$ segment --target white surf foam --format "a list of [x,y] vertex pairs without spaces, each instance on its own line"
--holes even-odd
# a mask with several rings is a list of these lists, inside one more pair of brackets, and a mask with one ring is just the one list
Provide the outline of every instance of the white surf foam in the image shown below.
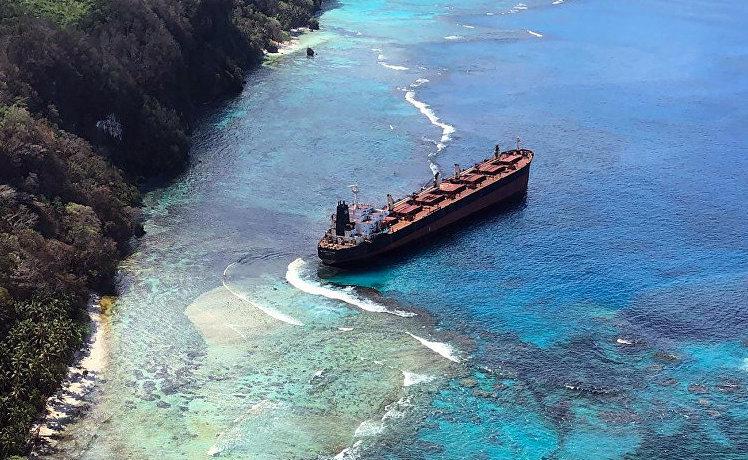
[[230,264],[223,272],[222,281],[222,285],[233,295],[241,300],[242,300],[261,311],[267,315],[275,319],[292,325],[301,326],[303,323],[290,316],[271,308],[258,304],[242,293],[232,289],[226,282],[226,276],[229,269],[234,264]]
[[458,40],[464,38],[463,36],[459,35],[448,35],[450,36],[445,36],[444,39],[449,40]]
[[262,400],[251,406],[241,415],[234,420],[232,426],[227,431],[220,433],[214,444],[207,451],[207,456],[214,457],[220,455],[223,451],[237,443],[242,437],[241,430],[241,426],[245,420],[252,416],[257,416],[269,410],[276,408],[277,404],[269,400]]
[[426,383],[432,381],[435,377],[429,375],[421,374],[414,373],[402,370],[403,378],[403,386],[406,387],[422,383]]
[[541,38],[543,37],[543,35],[537,32],[527,29],[527,32],[532,35],[536,37]]
[[[414,406],[411,402],[411,396],[406,396],[384,407],[385,412],[379,421],[370,419],[361,422],[354,432],[354,438],[372,437],[381,435],[387,427],[386,422],[393,419],[399,419],[403,417],[407,409]],[[332,458],[335,460],[351,460],[358,459],[360,455],[362,441],[358,440],[351,446],[342,450]]]
[[355,431],[354,437],[371,437],[376,436],[382,433],[384,429],[383,422],[379,421],[366,420],[359,425]]
[[558,5],[563,3],[565,1],[563,0],[556,0],[551,3],[554,5]]
[[[436,144],[438,153],[446,147],[446,143],[451,140],[451,135],[456,131],[453,126],[443,122],[440,119],[429,105],[416,99],[414,90],[410,89],[405,92],[405,100],[415,107],[435,126],[439,127],[442,131],[442,135],[440,139]],[[419,86],[425,82],[421,81],[417,86],[411,85],[412,88]],[[415,82],[419,82],[420,79]]]
[[353,330],[353,328],[351,327],[338,327],[338,330],[342,332],[348,332]]
[[398,71],[402,71],[409,70],[409,68],[404,66],[389,64],[381,61],[378,63],[384,67],[394,70]]
[[421,344],[447,359],[454,362],[461,362],[454,354],[454,350],[452,346],[446,343],[430,341],[415,335],[409,332],[405,332],[409,335],[421,343]]
[[351,447],[344,449],[336,455],[335,454],[334,460],[353,460],[359,457],[358,453],[361,445],[361,441],[359,440],[354,443]]
[[469,29],[475,29],[475,26],[466,24],[463,24],[462,27]]
[[297,258],[288,265],[286,276],[287,281],[296,288],[304,292],[314,295],[322,296],[331,299],[341,301],[366,311],[372,312],[387,313],[403,317],[412,317],[417,315],[415,313],[398,310],[391,310],[384,306],[369,299],[363,299],[357,296],[353,292],[353,287],[339,288],[314,281],[310,281],[302,278],[301,274],[307,263],[302,258]]
[[380,65],[384,67],[392,70],[401,71],[409,70],[409,68],[405,66],[391,64],[387,63],[385,55],[381,53],[382,50],[378,48],[372,48],[372,52],[373,51],[379,52],[377,59]]
[[382,421],[383,423],[389,420],[394,419],[398,419],[402,418],[405,414],[407,409],[413,407],[413,405],[411,402],[411,396],[406,396],[401,398],[393,403],[385,406],[385,412],[382,417]]

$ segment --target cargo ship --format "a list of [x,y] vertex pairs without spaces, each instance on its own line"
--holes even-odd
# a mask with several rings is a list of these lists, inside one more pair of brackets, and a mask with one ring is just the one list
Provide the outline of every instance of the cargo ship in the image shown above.
[[386,207],[380,208],[358,202],[357,195],[358,190],[353,185],[354,203],[338,202],[335,214],[331,215],[331,225],[318,244],[318,255],[325,265],[341,267],[361,265],[391,252],[408,248],[426,240],[438,232],[486,208],[513,200],[526,194],[531,163],[534,155],[531,150],[520,148],[518,139],[516,148],[504,152],[496,145],[492,156],[463,171],[456,163],[452,177],[441,180],[437,172],[432,183],[397,201],[388,193]]

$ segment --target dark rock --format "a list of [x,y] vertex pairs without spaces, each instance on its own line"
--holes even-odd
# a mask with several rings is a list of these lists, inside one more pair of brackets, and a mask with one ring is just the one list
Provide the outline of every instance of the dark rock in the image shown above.
[[661,385],[666,386],[673,386],[677,384],[678,382],[676,379],[672,378],[666,378],[668,379],[664,379],[661,383]]
[[315,51],[312,48],[308,47],[307,47],[306,51],[307,57],[313,57],[315,55]]
[[606,411],[604,412],[600,412],[599,415],[600,419],[610,424],[629,424],[637,422],[641,419],[637,414],[633,412],[621,411]]
[[472,393],[473,393],[473,396],[480,398],[488,398],[495,397],[495,393],[493,393],[483,390],[478,389],[474,389]]
[[687,387],[689,392],[699,394],[708,393],[708,389],[705,385],[699,384],[691,384]]
[[460,380],[460,384],[465,387],[469,388],[473,388],[477,385],[477,381],[475,379],[471,378],[465,378]]
[[265,46],[265,50],[269,53],[277,53],[279,50],[278,46],[273,43],[270,43]]
[[653,364],[647,367],[647,369],[648,371],[656,373],[656,372],[660,372],[663,370],[663,366],[660,364]]
[[680,361],[680,358],[676,355],[674,354],[659,351],[655,353],[654,358],[660,361],[662,361],[672,363]]
[[156,402],[156,406],[163,409],[171,407],[171,404],[167,403],[168,402],[160,401],[160,400]]
[[308,25],[309,29],[314,30],[319,30],[320,26],[319,24],[319,20],[316,18],[311,18],[308,23]]
[[719,391],[727,393],[732,393],[738,391],[741,387],[741,386],[738,382],[732,381],[725,381],[723,382],[722,382],[716,386]]

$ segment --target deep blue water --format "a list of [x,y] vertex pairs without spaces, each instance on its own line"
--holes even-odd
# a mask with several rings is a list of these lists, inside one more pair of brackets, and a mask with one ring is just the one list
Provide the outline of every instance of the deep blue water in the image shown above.
[[[511,377],[516,393],[496,400],[473,397],[472,392],[458,386],[439,391],[415,443],[407,438],[396,444],[394,457],[461,458],[734,458],[748,455],[747,349],[748,303],[748,111],[742,101],[748,96],[746,6],[738,2],[576,1],[558,5],[535,2],[519,13],[489,16],[471,4],[457,6],[444,20],[477,27],[461,33],[466,39],[402,45],[403,65],[416,63],[441,71],[418,94],[457,129],[456,139],[439,158],[440,164],[468,163],[496,139],[509,141],[519,134],[536,154],[526,201],[503,214],[484,217],[384,269],[337,276],[337,282],[371,286],[407,304],[423,306],[436,314],[443,329],[461,331],[475,340],[474,362]],[[527,29],[544,35],[537,39],[483,39],[486,34]],[[697,395],[692,384],[707,386],[708,396]],[[725,383],[741,387],[731,394]],[[663,352],[677,357],[663,360]]]
[[[272,60],[250,75],[243,95],[208,113],[194,137],[193,166],[177,183],[147,196],[147,232],[135,254],[122,266],[121,296],[111,320],[110,362],[92,411],[65,436],[68,458],[199,458],[209,455],[231,458],[331,458],[416,459],[563,459],[748,458],[748,105],[748,3],[737,1],[665,0],[465,1],[458,4],[420,0],[346,0],[332,5],[321,16],[322,29],[301,39],[318,52],[312,60],[297,52]],[[468,165],[490,154],[495,143],[510,147],[518,135],[535,153],[526,199],[504,211],[484,214],[412,252],[359,272],[338,272],[317,266],[316,244],[338,199],[349,199],[348,185],[358,183],[365,201],[384,204],[386,194],[405,195],[430,179],[431,162],[449,172],[453,163]],[[342,286],[357,286],[356,298],[419,314],[414,319],[370,311],[330,298],[353,293]],[[461,361],[455,364],[414,340],[415,336],[452,345]],[[296,258],[304,259],[305,293],[289,282]],[[256,307],[265,306],[304,324],[286,324]],[[431,122],[412,102],[426,103],[442,125]],[[407,371],[428,378],[407,386]],[[340,285],[337,291],[318,292],[322,282]]]

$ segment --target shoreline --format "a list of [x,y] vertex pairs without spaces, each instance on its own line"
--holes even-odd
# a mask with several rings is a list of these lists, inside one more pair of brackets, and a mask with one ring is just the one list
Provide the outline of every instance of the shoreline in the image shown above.
[[300,27],[289,30],[290,38],[284,41],[274,43],[278,50],[274,52],[269,52],[263,49],[263,59],[259,66],[266,66],[275,62],[284,57],[295,53],[304,51],[308,47],[313,47],[325,41],[328,36],[322,29],[312,29],[308,27]]
[[279,56],[283,56],[298,51],[302,48],[301,43],[302,38],[314,31],[308,27],[299,27],[289,30],[290,39],[279,42],[272,43],[277,47],[277,51],[271,52],[263,49],[263,54],[265,58],[271,58]]
[[[96,280],[81,264],[47,265],[39,245],[27,251],[45,280],[64,280],[60,283],[38,283],[33,294],[42,293],[54,300],[76,299],[75,312],[86,309],[91,330],[81,328],[86,319],[69,315],[67,310],[54,313],[76,325],[76,334],[55,357],[54,368],[26,364],[36,358],[34,336],[22,332],[21,343],[33,352],[25,355],[13,348],[2,370],[13,373],[15,365],[28,373],[28,381],[20,383],[26,391],[11,392],[1,414],[3,419],[1,453],[38,455],[42,445],[57,444],[60,431],[90,405],[91,395],[106,367],[108,321],[102,316],[102,306],[89,289],[101,282],[115,284],[115,266],[134,253],[131,242],[142,236],[142,196],[155,182],[159,188],[178,178],[189,164],[191,128],[200,112],[201,106],[240,93],[250,75],[268,61],[261,52],[272,37],[290,38],[280,46],[281,56],[305,47],[300,31],[290,27],[297,23],[317,28],[320,0],[297,6],[291,14],[279,15],[271,3],[249,10],[244,5],[199,1],[196,8],[181,8],[179,0],[168,17],[153,14],[147,4],[102,3],[75,12],[68,26],[50,11],[36,11],[30,4],[6,9],[8,25],[0,35],[19,50],[26,48],[38,51],[39,59],[30,64],[22,52],[8,54],[0,66],[0,70],[18,85],[0,88],[0,121],[14,120],[3,125],[3,134],[25,149],[41,145],[60,165],[49,172],[47,162],[30,162],[9,173],[8,205],[3,211],[13,215],[15,207],[26,206],[14,188],[21,189],[25,177],[43,177],[54,172],[54,179],[23,190],[43,205],[29,211],[29,223],[38,218],[51,221],[48,232],[28,224],[38,241],[54,246],[56,240],[69,241],[68,228],[60,223],[65,213],[46,213],[54,200],[89,208],[103,225],[95,229],[96,243],[107,244],[106,237],[117,243],[117,254],[103,254],[93,263],[106,280]],[[14,281],[0,287],[0,298],[23,303],[31,296]],[[142,27],[144,40],[122,40],[120,48],[109,45],[126,34],[131,23]],[[9,260],[20,260],[24,243],[14,243],[8,249]],[[64,194],[49,184],[70,180],[71,193]],[[50,320],[50,326],[36,329],[43,339],[57,328]],[[35,388],[50,369],[55,377],[41,388]],[[70,253],[76,262],[84,259],[83,249],[76,247]],[[158,57],[146,51],[155,43],[160,47]],[[79,180],[80,164],[85,164],[85,180]],[[16,314],[9,315],[9,329],[16,325]],[[66,68],[55,74],[59,62],[66,62]],[[27,226],[10,229],[12,235]],[[83,331],[86,337],[82,344],[78,339]],[[48,36],[43,43],[33,37]],[[89,190],[98,190],[95,200]],[[95,84],[106,79],[108,85]],[[67,6],[58,11],[69,12]]]
[[[107,320],[113,302],[110,297],[92,294],[86,309],[89,319],[90,330],[81,348],[75,352],[73,362],[68,368],[66,377],[60,382],[60,386],[54,394],[47,398],[44,410],[29,431],[29,458],[41,458],[55,453],[56,447],[62,439],[63,434],[69,426],[85,415],[93,402],[92,395],[100,381],[108,360],[108,340],[109,332]],[[287,55],[302,51],[308,45],[318,44],[321,40],[309,40],[315,31],[307,27],[299,27],[290,31],[291,36],[288,40],[277,43],[278,51],[273,53],[265,51],[260,67]]]
[[113,301],[111,297],[92,295],[86,309],[89,316],[90,331],[82,348],[77,351],[73,362],[68,368],[67,375],[56,392],[47,399],[44,412],[30,430],[30,458],[39,458],[53,453],[62,433],[90,408],[91,396],[107,364],[107,348],[109,332],[107,318]]

